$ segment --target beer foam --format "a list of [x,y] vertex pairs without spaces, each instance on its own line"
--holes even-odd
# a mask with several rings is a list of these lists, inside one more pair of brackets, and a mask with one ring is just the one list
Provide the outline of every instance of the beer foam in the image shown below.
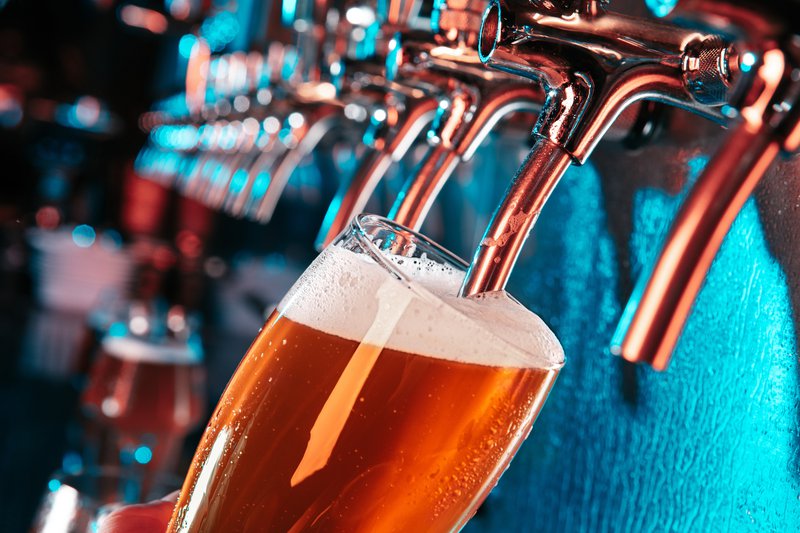
[[114,336],[108,335],[102,341],[102,350],[112,356],[127,361],[146,363],[187,365],[202,362],[202,353],[198,347],[194,347],[185,342],[170,341],[158,344],[142,339],[129,336]]
[[423,257],[413,258],[384,254],[385,259],[412,281],[411,287],[389,275],[386,270],[367,256],[333,245],[324,250],[279,304],[278,311],[291,320],[333,335],[352,340],[362,340],[367,333],[374,334],[375,324],[388,322],[380,317],[395,316],[385,345],[391,349],[461,362],[506,367],[558,368],[563,363],[563,350],[555,336],[539,317],[525,308],[504,292],[492,292],[469,298],[457,297],[465,273]]

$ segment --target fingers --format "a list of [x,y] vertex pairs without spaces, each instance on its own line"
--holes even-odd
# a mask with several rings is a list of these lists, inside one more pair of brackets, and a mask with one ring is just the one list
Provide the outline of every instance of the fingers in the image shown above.
[[100,525],[99,533],[164,533],[167,526],[179,492],[175,492],[159,500],[143,504],[127,506],[112,512]]

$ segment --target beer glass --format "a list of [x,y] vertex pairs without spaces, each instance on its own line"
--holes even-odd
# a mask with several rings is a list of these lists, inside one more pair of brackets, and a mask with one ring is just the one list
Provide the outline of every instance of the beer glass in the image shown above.
[[[172,338],[157,339],[116,331],[124,323],[116,323],[102,341],[97,357],[91,368],[87,385],[81,397],[81,407],[84,417],[86,458],[90,465],[117,466],[126,470],[127,475],[138,478],[146,487],[158,475],[175,470],[185,436],[203,420],[205,400],[205,375],[200,348],[187,340]],[[137,314],[131,320],[134,325],[147,323],[145,314]]]
[[245,355],[215,410],[196,453],[169,526],[169,531],[323,531],[372,532],[417,530],[427,532],[456,531],[464,525],[490,491],[529,432],[563,362],[563,352],[554,335],[539,318],[502,291],[466,298],[457,296],[467,268],[463,261],[420,235],[380,217],[362,214],[332,245],[325,249],[285,296]]

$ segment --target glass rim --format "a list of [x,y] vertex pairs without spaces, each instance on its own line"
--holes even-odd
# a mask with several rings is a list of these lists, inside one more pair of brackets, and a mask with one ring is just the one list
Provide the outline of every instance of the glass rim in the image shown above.
[[404,226],[383,216],[365,213],[361,213],[352,219],[351,226],[351,233],[363,247],[366,253],[378,264],[398,279],[406,283],[412,282],[411,278],[386,259],[384,255],[368,234],[367,226],[368,224],[384,228],[394,233],[409,237],[418,244],[422,244],[427,250],[431,252],[451,266],[466,273],[470,265],[467,261],[420,233]]

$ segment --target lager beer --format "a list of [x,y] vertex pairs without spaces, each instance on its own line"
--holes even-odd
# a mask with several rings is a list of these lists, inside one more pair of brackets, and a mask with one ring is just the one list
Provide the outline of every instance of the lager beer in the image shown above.
[[136,450],[144,445],[137,460],[148,483],[153,475],[171,470],[177,461],[185,436],[202,421],[205,402],[205,370],[198,354],[185,343],[159,343],[131,336],[116,337],[108,334],[103,340],[98,356],[91,368],[88,384],[81,398],[82,409],[85,416],[85,430],[90,461],[106,466],[118,466],[125,463],[124,455],[133,455]]
[[464,272],[456,260],[420,241],[404,247],[411,257],[396,253],[399,240],[377,239],[370,229],[386,232],[389,223],[375,217],[362,217],[353,232],[325,250],[284,298],[246,354],[219,403],[197,451],[170,525],[170,531],[323,531],[370,532],[409,531],[432,532],[457,530],[468,520],[497,481],[516,450],[527,435],[564,359],[560,345],[542,321],[504,293],[489,293],[477,298],[456,298]]

